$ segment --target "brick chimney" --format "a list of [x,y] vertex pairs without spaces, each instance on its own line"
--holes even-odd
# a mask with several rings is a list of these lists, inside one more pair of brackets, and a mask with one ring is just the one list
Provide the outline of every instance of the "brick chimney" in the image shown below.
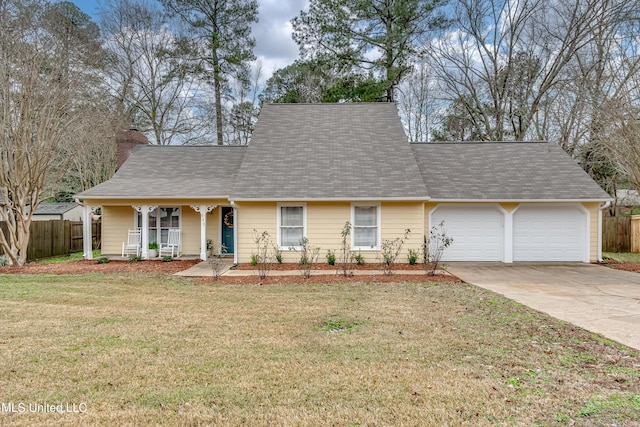
[[117,132],[116,138],[117,152],[117,169],[119,169],[129,156],[133,148],[140,144],[148,144],[148,138],[134,128],[129,129],[131,130]]

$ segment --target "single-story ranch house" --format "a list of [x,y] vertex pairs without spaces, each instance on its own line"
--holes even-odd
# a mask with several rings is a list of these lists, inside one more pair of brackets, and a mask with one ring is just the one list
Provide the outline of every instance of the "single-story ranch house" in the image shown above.
[[[340,247],[341,231],[348,220],[353,226],[350,245],[370,262],[376,261],[382,241],[403,236],[405,228],[412,231],[398,260],[406,260],[406,250],[419,248],[426,233],[441,222],[454,243],[444,252],[444,261],[565,261],[594,262],[601,258],[601,206],[611,198],[556,144],[540,142],[408,143],[394,103],[346,103],[342,104],[270,104],[263,107],[249,146],[137,146],[113,178],[76,196],[89,218],[93,208],[102,207],[102,254],[119,254],[130,229],[141,228],[142,256],[148,257],[148,242],[165,243],[170,228],[179,230],[181,253],[206,257],[207,240],[224,245],[236,263],[247,263],[256,251],[253,234],[267,231],[287,261],[298,261],[301,255],[292,250],[304,236],[324,254]],[[92,258],[88,247],[84,257]]]

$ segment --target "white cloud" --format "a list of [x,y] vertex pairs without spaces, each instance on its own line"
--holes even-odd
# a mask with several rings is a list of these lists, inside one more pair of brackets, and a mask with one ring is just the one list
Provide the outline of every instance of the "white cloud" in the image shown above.
[[299,52],[298,47],[291,37],[292,31],[291,20],[299,14],[301,10],[307,8],[308,0],[259,0],[259,22],[253,25],[252,34],[256,40],[256,45],[254,53],[263,66],[263,71],[267,78],[276,70],[292,63],[298,58]]

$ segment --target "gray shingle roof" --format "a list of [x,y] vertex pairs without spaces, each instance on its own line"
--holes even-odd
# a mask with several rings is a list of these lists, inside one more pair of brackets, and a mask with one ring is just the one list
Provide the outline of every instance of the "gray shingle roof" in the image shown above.
[[343,104],[270,104],[263,107],[249,147],[238,174],[233,196],[237,199],[342,199],[427,198],[427,191],[422,181],[405,135],[394,104],[378,103],[347,103]]
[[213,198],[281,200],[354,200],[358,199],[463,200],[609,200],[609,196],[557,145],[548,143],[442,143],[408,144],[395,105],[388,103],[348,103],[344,104],[264,104],[250,146],[138,146],[112,179],[78,195],[79,199],[104,198]]
[[111,179],[77,195],[80,199],[88,198],[225,198],[230,196],[235,176],[247,147],[243,146],[162,146],[143,145],[136,147],[128,159]]
[[611,197],[600,188],[576,162],[572,159],[558,146],[552,143],[532,143],[481,142],[477,143],[442,143],[410,144],[432,199],[477,200],[550,200],[554,199],[575,200],[607,200]]
[[34,215],[58,215],[63,214],[79,206],[76,202],[57,202],[55,203],[43,203],[39,204],[34,213]]

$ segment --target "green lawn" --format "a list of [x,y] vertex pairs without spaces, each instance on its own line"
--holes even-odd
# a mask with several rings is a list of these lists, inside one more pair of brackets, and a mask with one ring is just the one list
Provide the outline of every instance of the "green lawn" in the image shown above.
[[[83,252],[75,252],[67,256],[61,256],[41,259],[36,261],[37,263],[41,264],[58,263],[72,261],[83,260]],[[97,249],[92,251],[94,259],[101,256],[101,249]]]
[[623,253],[607,252],[603,252],[603,258],[609,258],[621,262],[629,262],[640,263],[640,253]]
[[[194,285],[191,280],[146,274],[112,275],[0,275],[0,403],[4,404],[0,425],[300,425],[311,426],[420,425],[449,426],[540,425],[637,425],[640,420],[640,356],[634,351],[524,307],[488,291],[464,284],[440,283],[297,285]],[[5,413],[9,404],[70,404],[84,413]]]

